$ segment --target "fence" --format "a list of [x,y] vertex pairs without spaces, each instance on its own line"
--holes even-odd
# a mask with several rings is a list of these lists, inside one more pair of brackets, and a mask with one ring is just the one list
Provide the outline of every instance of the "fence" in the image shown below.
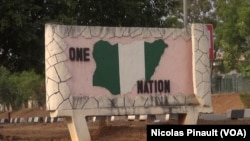
[[229,75],[217,75],[212,77],[212,83],[211,88],[212,86],[212,92],[215,93],[235,92],[240,93],[250,93],[250,79],[244,78],[239,74],[233,74]]

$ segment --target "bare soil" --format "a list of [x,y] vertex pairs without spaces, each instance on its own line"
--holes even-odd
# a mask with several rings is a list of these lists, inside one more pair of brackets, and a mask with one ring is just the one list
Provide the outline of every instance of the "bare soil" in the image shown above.
[[227,112],[228,110],[233,109],[244,109],[245,107],[242,101],[241,100],[240,95],[236,93],[232,93],[228,94],[229,93],[226,93],[222,94],[212,94],[212,100],[213,110],[214,114],[223,114]]
[[[52,123],[32,123],[0,124],[0,141],[71,141],[70,135],[65,121],[60,122]],[[177,121],[171,119],[171,120],[159,123],[155,123],[149,120],[145,121],[126,121],[128,120],[120,121],[107,121],[106,126],[102,126],[97,122],[89,122],[88,125],[92,141],[140,141],[146,141],[146,128],[147,124],[164,124],[168,125],[177,124]],[[240,109],[244,108],[244,106],[240,99],[240,96],[237,94],[212,94],[212,101],[214,114],[221,114],[225,113],[230,109]],[[49,116],[49,112],[45,110],[37,109],[23,109],[23,110],[10,113],[12,118],[17,117],[23,117],[25,118],[38,116],[43,117]],[[197,124],[223,125],[232,124],[250,125],[250,119],[233,120],[227,119],[229,120],[217,121],[211,121],[199,120]],[[1,113],[0,118],[8,118],[8,113]]]

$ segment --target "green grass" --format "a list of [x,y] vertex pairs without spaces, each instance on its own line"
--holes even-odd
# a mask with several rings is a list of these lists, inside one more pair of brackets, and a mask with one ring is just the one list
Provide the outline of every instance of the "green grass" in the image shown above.
[[240,94],[241,99],[245,107],[246,108],[250,108],[250,94],[248,93],[244,93]]

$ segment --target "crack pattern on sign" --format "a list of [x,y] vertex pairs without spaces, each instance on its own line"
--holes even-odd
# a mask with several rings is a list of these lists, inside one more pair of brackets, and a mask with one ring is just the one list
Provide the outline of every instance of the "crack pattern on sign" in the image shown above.
[[115,27],[103,27],[69,26],[49,24],[46,24],[45,29],[45,58],[46,80],[46,106],[47,110],[57,110],[99,108],[132,107],[168,106],[191,105],[196,105],[200,104],[203,106],[207,106],[211,105],[210,94],[210,78],[209,60],[208,33],[203,24],[193,24],[192,34],[194,66],[193,68],[194,80],[194,96],[185,96],[181,94],[160,96],[139,96],[134,99],[128,97],[122,96],[111,98],[103,96],[98,98],[94,97],[73,97],[71,94],[71,90],[67,84],[67,80],[71,79],[71,75],[68,71],[64,63],[69,60],[64,53],[67,46],[63,38],[70,37],[75,38],[81,36],[85,38],[99,37],[100,39],[104,38],[121,37],[132,37],[141,36],[147,38],[149,37],[157,39],[165,39],[170,37],[174,38],[181,37],[186,40],[191,40],[190,32],[189,34],[186,29],[162,28],[137,28]]

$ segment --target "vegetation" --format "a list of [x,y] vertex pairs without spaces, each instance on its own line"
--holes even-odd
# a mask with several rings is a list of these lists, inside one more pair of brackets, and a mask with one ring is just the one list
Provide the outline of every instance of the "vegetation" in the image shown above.
[[[0,64],[12,72],[34,69],[35,72],[42,73],[44,72],[44,27],[45,23],[75,24],[80,25],[103,26],[109,26],[160,27],[183,27],[183,7],[182,0],[142,0],[138,1],[132,0],[97,0],[93,1],[87,0],[55,0],[51,1],[45,0],[14,0],[10,1],[6,0],[1,0],[0,5]],[[215,24],[214,12],[210,11],[213,9],[212,2],[206,1],[188,0],[188,13],[189,11],[188,21],[192,22],[211,23]]]
[[250,58],[250,21],[249,17],[250,13],[250,0],[240,0],[242,1],[234,0],[230,0],[226,1],[217,1],[217,11],[216,13],[218,18],[216,30],[216,44],[217,48],[221,48],[224,52],[221,71],[224,72],[228,72],[232,70],[236,70],[242,73],[243,76],[250,78],[250,62],[249,64]]
[[[141,27],[162,27],[183,28],[183,0],[142,0],[138,1],[132,0],[96,0],[94,1],[86,0],[12,0],[0,0],[0,54],[0,102],[8,105],[12,105],[14,109],[20,108],[20,105],[25,102],[31,97],[38,99],[40,105],[45,105],[44,67],[44,25],[47,23],[53,23],[83,25],[98,26],[118,26]],[[250,14],[250,0],[229,0],[225,1],[213,0],[204,1],[192,0],[187,0],[187,11],[188,15],[187,19],[188,23],[206,23],[213,24],[215,30],[216,40],[215,44],[217,49],[221,48],[224,52],[224,58],[221,64],[221,71],[226,72],[235,69],[242,73],[245,77],[250,77],[250,19],[248,18]],[[243,61],[238,61],[242,55],[246,59]]]
[[44,106],[45,100],[45,90],[44,85],[45,85],[43,77],[40,77],[42,76],[37,74],[33,71],[24,71],[20,73],[11,73],[4,67],[0,67],[0,103],[5,105],[8,109],[9,110],[13,110],[21,108],[24,103],[27,103],[28,100],[32,98],[37,100],[39,106]]

